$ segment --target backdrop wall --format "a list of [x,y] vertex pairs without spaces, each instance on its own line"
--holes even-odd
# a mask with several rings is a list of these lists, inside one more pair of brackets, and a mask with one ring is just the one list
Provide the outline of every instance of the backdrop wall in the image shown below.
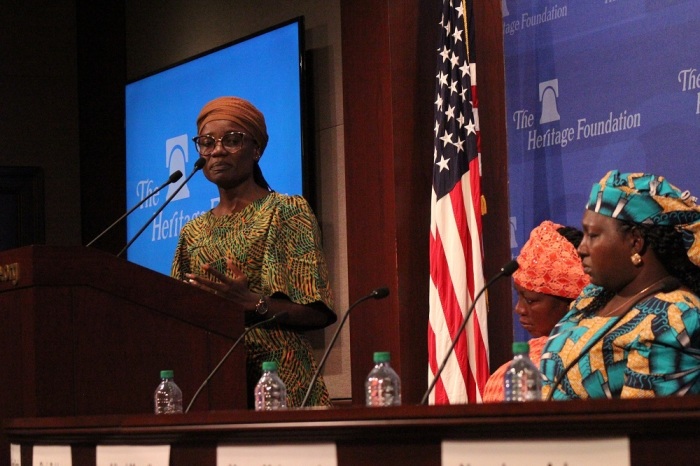
[[[582,213],[592,185],[609,170],[650,172],[663,175],[679,188],[698,194],[697,175],[700,163],[695,153],[700,141],[700,59],[696,53],[700,44],[700,3],[694,1],[638,0],[557,1],[551,0],[502,0],[506,77],[506,113],[510,194],[511,251],[516,256],[533,228],[545,219],[580,228]],[[515,339],[528,339],[527,334],[515,321]]]

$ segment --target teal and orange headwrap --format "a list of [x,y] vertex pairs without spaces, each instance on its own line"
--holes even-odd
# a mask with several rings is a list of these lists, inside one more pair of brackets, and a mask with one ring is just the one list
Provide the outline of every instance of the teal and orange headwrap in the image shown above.
[[696,199],[687,191],[683,192],[669,182],[662,176],[640,173],[624,173],[614,170],[607,173],[600,182],[593,185],[587,206],[587,209],[603,215],[624,221],[641,224],[672,226],[682,234],[689,258],[695,265],[700,266],[700,208],[696,203]]

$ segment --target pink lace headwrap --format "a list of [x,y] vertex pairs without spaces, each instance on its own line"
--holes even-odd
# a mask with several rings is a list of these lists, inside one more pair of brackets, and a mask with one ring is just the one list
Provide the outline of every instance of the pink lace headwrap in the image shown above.
[[566,298],[573,299],[577,297],[590,280],[588,275],[584,273],[581,260],[573,244],[556,230],[563,226],[547,220],[531,231],[530,237],[523,247],[517,259],[520,268],[513,274],[513,279],[517,285],[532,291]]

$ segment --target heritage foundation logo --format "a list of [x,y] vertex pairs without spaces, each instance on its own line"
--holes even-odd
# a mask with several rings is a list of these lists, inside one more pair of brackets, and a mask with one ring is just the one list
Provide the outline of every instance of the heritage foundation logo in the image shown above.
[[542,124],[561,120],[557,108],[557,99],[559,94],[558,85],[558,79],[555,79],[539,83],[539,100],[541,103],[541,115],[539,123]]
[[[155,242],[177,237],[182,227],[190,220],[204,213],[198,210],[187,214],[183,209],[177,209],[166,218],[163,211],[153,220],[151,227],[151,241]],[[177,169],[187,176],[187,164],[189,160],[188,147],[188,138],[187,133],[165,140],[165,167],[171,176]],[[155,185],[153,179],[139,181],[139,185],[146,186],[139,189],[139,194],[142,198],[150,193]],[[185,184],[175,196],[171,202],[190,198],[189,186]],[[178,182],[169,184],[167,194],[163,201],[170,198],[187,177],[183,176]],[[159,205],[158,193],[144,206],[153,208]]]
[[697,69],[693,68],[682,69],[678,74],[678,81],[681,85],[681,91],[683,92],[696,91],[697,95],[695,114],[700,114],[700,75]]
[[[641,126],[641,113],[629,113],[627,109],[620,111],[609,111],[607,117],[592,119],[588,117],[578,117],[575,124],[569,126],[557,125],[553,127],[552,123],[561,122],[562,118],[559,111],[560,89],[558,78],[539,83],[540,117],[536,126],[535,121],[535,114],[531,109],[523,108],[513,112],[512,119],[516,131],[527,131],[527,151],[556,146],[563,148],[576,141],[598,137],[621,131],[627,131]],[[700,80],[698,84],[700,88]]]
[[541,9],[533,11],[524,11],[518,15],[513,15],[514,19],[509,18],[511,17],[506,0],[501,0],[502,17],[504,18],[503,27],[505,36],[509,36],[530,28],[539,26],[543,24],[562,19],[568,16],[568,5],[563,5],[555,4],[551,6],[546,5]]
[[[166,156],[165,165],[169,170],[170,176],[179,169],[184,175],[187,173],[186,166],[188,159],[188,144],[187,133],[179,136],[166,140]],[[174,201],[185,199],[190,197],[189,188],[185,184],[172,201]],[[185,176],[179,181],[168,186],[167,199],[184,183]]]

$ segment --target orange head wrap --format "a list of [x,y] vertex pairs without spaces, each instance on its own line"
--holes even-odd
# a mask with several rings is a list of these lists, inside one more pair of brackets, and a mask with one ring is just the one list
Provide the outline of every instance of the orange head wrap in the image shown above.
[[228,120],[234,122],[239,125],[249,134],[250,134],[260,147],[260,154],[263,153],[268,142],[268,137],[264,115],[252,104],[247,100],[237,97],[220,97],[207,103],[201,110],[197,119],[197,129],[199,134],[204,125],[211,121],[218,120]]
[[556,230],[563,227],[550,221],[544,221],[530,233],[530,237],[523,247],[517,259],[520,268],[512,275],[516,285],[531,291],[572,299],[577,297],[590,280],[588,275],[583,271],[581,260],[573,244]]

